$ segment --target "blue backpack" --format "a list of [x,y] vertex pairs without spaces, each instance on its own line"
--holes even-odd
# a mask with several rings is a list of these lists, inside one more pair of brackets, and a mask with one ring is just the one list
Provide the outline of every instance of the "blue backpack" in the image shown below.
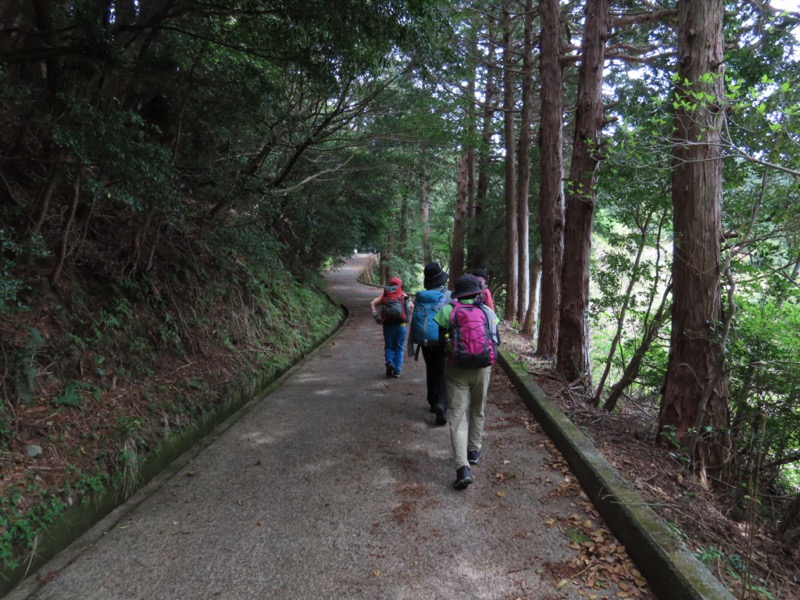
[[420,346],[439,346],[439,325],[433,320],[435,315],[444,307],[445,295],[438,289],[422,290],[416,294],[414,310],[412,316],[410,334],[410,343]]

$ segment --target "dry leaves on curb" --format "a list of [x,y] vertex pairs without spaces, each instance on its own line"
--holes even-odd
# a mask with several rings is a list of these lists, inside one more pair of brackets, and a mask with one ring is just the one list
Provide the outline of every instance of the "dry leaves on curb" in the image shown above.
[[[611,598],[649,599],[653,597],[646,580],[635,566],[624,547],[605,526],[597,510],[584,494],[574,478],[566,477],[564,482],[555,491],[563,493],[570,492],[583,498],[583,513],[574,513],[568,517],[548,520],[546,524],[558,527],[569,542],[569,547],[576,552],[575,556],[564,564],[546,564],[547,570],[557,583],[555,589],[560,590],[570,583],[580,587],[578,593],[592,600],[599,600]],[[569,472],[566,463],[554,457],[554,467],[563,472]]]

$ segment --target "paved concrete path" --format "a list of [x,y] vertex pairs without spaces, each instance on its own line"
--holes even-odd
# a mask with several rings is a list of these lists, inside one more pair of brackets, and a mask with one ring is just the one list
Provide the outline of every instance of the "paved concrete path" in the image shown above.
[[583,500],[574,492],[563,494],[565,475],[555,469],[543,435],[498,366],[493,376],[487,418],[484,459],[473,471],[475,482],[467,491],[454,491],[448,427],[435,427],[425,399],[424,362],[408,361],[401,379],[385,379],[381,330],[370,318],[368,303],[377,291],[356,281],[371,257],[360,254],[327,276],[331,292],[350,308],[351,315],[339,332],[250,410],[156,486],[150,486],[133,508],[118,511],[40,571],[37,578],[45,585],[24,584],[7,597],[61,600],[273,599],[574,599],[587,597],[574,585],[557,586],[556,567],[574,557],[567,538],[554,521],[581,511]]

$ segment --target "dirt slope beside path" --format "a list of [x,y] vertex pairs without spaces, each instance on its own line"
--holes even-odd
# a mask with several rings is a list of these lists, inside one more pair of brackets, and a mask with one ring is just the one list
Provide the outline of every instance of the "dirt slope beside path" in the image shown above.
[[[350,316],[341,330],[263,399],[135,507],[103,522],[103,535],[90,536],[41,570],[36,580],[45,584],[21,586],[9,599],[199,599],[210,598],[443,599],[552,599],[652,597],[580,492],[573,479],[499,368],[494,375],[490,393],[484,459],[472,470],[476,482],[462,493],[452,489],[453,472],[447,427],[435,427],[425,401],[423,362],[408,361],[400,380],[384,377],[381,330],[370,319],[368,303],[376,291],[355,281],[370,257],[360,254],[327,277],[331,291],[350,308]],[[604,567],[594,557],[605,552]]]

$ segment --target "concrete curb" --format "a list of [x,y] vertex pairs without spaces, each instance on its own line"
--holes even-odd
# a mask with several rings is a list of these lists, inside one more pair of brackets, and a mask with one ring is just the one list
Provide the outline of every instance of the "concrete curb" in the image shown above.
[[500,350],[499,362],[531,411],[567,461],[582,487],[616,536],[622,543],[658,598],[666,600],[733,600],[733,596],[694,555],[685,548],[662,520],[643,501],[593,445],[590,439],[575,426],[548,398],[521,364],[512,356]]

